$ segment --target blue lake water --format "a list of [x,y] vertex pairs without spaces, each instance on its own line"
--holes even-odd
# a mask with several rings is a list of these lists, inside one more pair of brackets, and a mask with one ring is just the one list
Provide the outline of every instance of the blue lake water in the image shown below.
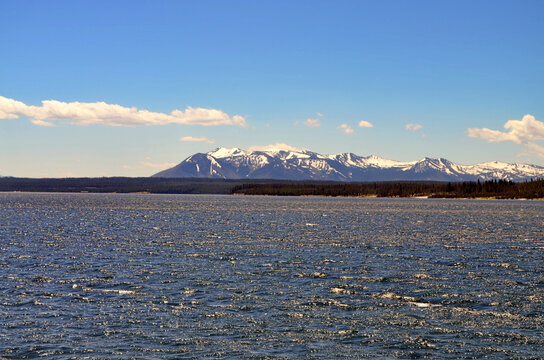
[[143,359],[212,358],[373,358],[543,358],[544,350],[544,201],[487,201],[451,200],[157,195],[0,193],[0,359],[39,358],[63,359],[82,358],[139,358]]

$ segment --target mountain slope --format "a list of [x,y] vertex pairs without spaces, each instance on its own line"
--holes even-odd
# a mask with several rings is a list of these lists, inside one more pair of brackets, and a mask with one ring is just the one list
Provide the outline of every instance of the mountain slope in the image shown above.
[[332,155],[324,155],[306,150],[289,150],[275,149],[260,151],[245,151],[238,148],[219,148],[205,154],[199,153],[192,155],[176,166],[157,173],[152,177],[189,178],[259,179],[310,180],[343,181],[395,181],[399,180],[460,181],[469,181],[499,179],[518,181],[528,180],[532,178],[544,178],[544,167],[522,164],[509,164],[496,161],[473,165],[459,165],[442,158],[437,159],[427,158],[418,161],[402,162],[385,159],[375,156],[362,157],[352,153],[347,153]]

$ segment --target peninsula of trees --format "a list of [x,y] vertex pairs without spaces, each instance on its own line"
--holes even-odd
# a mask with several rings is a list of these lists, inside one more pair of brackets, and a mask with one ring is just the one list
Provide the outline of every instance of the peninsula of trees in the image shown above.
[[257,184],[244,184],[235,186],[232,191],[234,194],[257,195],[304,196],[357,196],[362,197],[366,196],[385,197],[419,197],[442,198],[483,198],[506,199],[544,199],[544,180],[537,180],[520,183],[502,180],[492,180],[483,182],[422,182],[386,182],[364,183],[343,183],[329,184],[307,183],[279,183]]

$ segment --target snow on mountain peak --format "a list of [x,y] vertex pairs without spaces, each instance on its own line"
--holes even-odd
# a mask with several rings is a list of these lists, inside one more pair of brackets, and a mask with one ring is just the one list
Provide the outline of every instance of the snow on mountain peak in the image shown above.
[[375,155],[364,157],[351,153],[345,153],[333,155],[322,155],[309,150],[297,149],[285,144],[276,144],[260,147],[252,147],[247,151],[237,148],[218,148],[205,154],[194,154],[178,165],[154,175],[160,177],[195,177],[280,179],[301,180],[314,179],[318,180],[355,181],[425,180],[456,181],[468,181],[496,179],[523,181],[527,179],[544,177],[544,167],[524,164],[511,164],[495,161],[472,165],[459,165],[442,158],[432,158],[426,157],[418,161],[397,161],[385,159]]
[[417,161],[404,162],[386,159],[375,155],[371,155],[369,156],[364,158],[365,162],[369,165],[377,167],[387,168],[396,167],[408,167],[413,165],[417,163]]
[[221,147],[207,153],[217,159],[220,159],[232,157],[252,155],[257,152],[264,153],[270,156],[285,159],[306,159],[314,156],[323,158],[322,156],[306,149],[301,149],[295,148],[286,144],[273,144],[271,145],[250,147],[248,151],[237,148],[227,148]]
[[492,162],[487,162],[474,165],[474,166],[487,167],[487,168],[504,169],[509,168],[519,164],[511,164],[503,162],[495,161],[490,161]]
[[220,158],[224,158],[228,157],[245,155],[244,151],[238,148],[228,148],[220,147],[216,149],[208,153],[208,154],[217,159]]
[[278,152],[282,151],[291,152],[304,152],[305,150],[294,147],[284,143],[275,143],[277,144],[272,144],[261,146],[253,146],[248,149],[251,152],[257,151],[266,152]]

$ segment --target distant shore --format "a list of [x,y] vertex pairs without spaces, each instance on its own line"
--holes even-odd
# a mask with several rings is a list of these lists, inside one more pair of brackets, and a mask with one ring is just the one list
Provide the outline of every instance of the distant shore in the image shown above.
[[[346,198],[387,198],[392,199],[399,198],[408,199],[443,199],[466,200],[509,200],[532,201],[544,201],[544,197],[540,198],[516,198],[494,197],[455,197],[447,196],[449,197],[431,196],[407,196],[403,197],[395,196],[380,196],[372,195],[350,196],[344,196],[340,195],[336,196],[326,195],[301,195],[297,197],[307,197]],[[253,194],[251,195],[235,193],[234,196],[272,196],[270,197],[279,196],[286,196],[284,195],[259,195]]]
[[235,186],[232,191],[234,194],[255,195],[302,196],[322,196],[371,197],[410,198],[431,198],[486,199],[544,199],[544,180],[536,180],[520,183],[501,180],[478,182],[390,182],[356,183],[319,184],[311,183],[280,183],[246,184]]
[[199,194],[267,195],[272,196],[313,196],[346,197],[430,198],[503,199],[517,199],[544,200],[544,180],[536,180],[519,183],[501,180],[478,182],[420,182],[402,181],[355,183],[315,181],[297,181],[260,179],[256,180],[238,179],[232,180],[192,178],[136,178],[115,177],[111,178],[73,178],[51,179],[13,178],[0,178],[0,192],[61,192],[86,193]]

